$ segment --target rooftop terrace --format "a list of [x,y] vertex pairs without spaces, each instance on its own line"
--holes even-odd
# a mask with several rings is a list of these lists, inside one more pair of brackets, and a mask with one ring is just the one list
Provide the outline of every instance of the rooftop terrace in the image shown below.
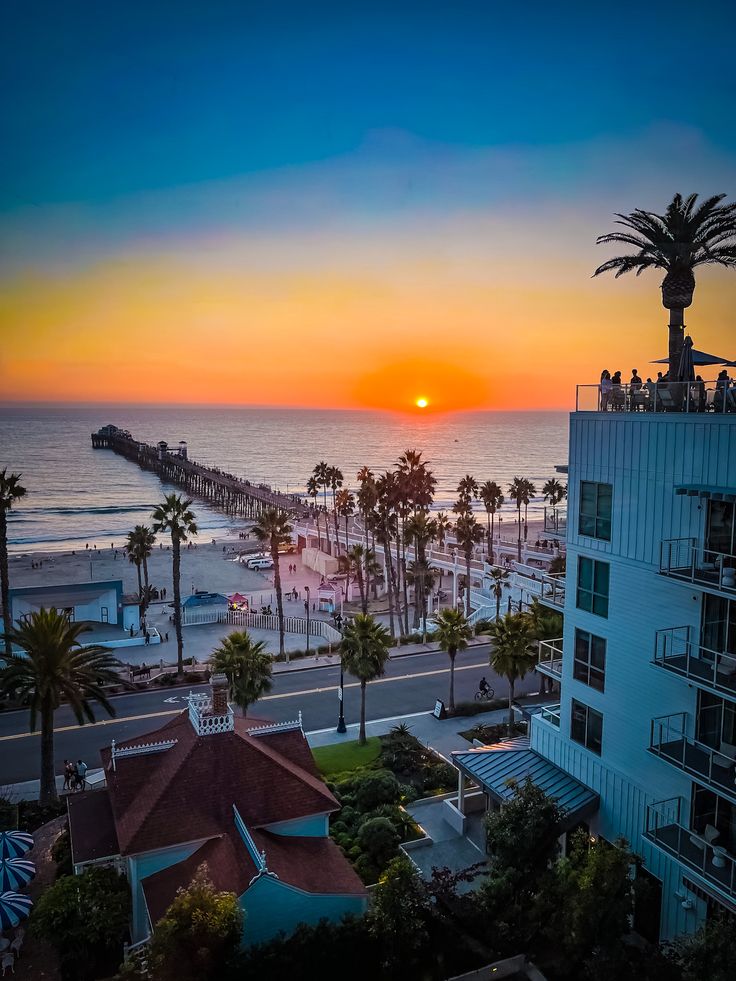
[[578,385],[576,391],[576,412],[642,413],[677,413],[696,414],[705,419],[715,416],[728,415],[736,421],[736,385],[726,384],[721,380],[703,380],[691,382],[646,382],[641,385],[621,384],[612,386],[607,390],[600,384],[590,384]]

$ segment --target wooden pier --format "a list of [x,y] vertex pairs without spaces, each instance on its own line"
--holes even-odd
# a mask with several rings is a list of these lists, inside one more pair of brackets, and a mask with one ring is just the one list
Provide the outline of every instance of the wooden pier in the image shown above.
[[129,431],[109,425],[90,435],[94,449],[109,449],[139,465],[143,469],[156,473],[162,481],[181,487],[187,494],[203,499],[212,506],[230,515],[256,518],[267,509],[276,509],[294,516],[308,515],[312,509],[296,495],[281,494],[262,484],[255,484],[215,468],[202,465],[188,459],[186,443],[182,441],[177,449],[170,449],[166,441],[161,441],[155,446],[135,440]]

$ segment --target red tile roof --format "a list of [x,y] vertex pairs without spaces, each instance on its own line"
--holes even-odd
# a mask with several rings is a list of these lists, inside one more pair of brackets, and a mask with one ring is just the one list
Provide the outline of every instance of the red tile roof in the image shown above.
[[120,851],[109,796],[106,790],[95,790],[80,794],[68,794],[67,799],[73,864],[79,864],[118,855]]
[[[258,830],[250,832],[259,850],[265,851],[268,871],[276,874],[280,881],[311,894],[366,896],[366,888],[332,839],[300,836],[282,836]],[[142,885],[152,924],[159,921],[173,900],[179,888],[188,886],[200,866],[205,864],[208,877],[218,891],[232,892],[239,897],[245,892],[258,871],[238,832],[234,830],[203,845],[186,860],[145,878]]]
[[101,752],[121,854],[134,854],[184,842],[215,837],[229,832],[233,825],[233,803],[249,829],[338,809],[338,803],[320,779],[303,733],[298,730],[251,736],[248,731],[258,720],[236,720],[236,731],[198,737],[185,711],[158,730],[120,744],[117,750],[163,740],[177,740],[173,747],[157,752],[118,758],[113,772],[108,748]]

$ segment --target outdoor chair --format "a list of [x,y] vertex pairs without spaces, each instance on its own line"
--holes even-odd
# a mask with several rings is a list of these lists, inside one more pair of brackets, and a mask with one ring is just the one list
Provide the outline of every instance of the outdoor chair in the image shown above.
[[666,389],[661,389],[658,393],[659,402],[662,410],[667,411],[677,411],[678,407],[676,404],[671,392]]
[[0,964],[2,968],[2,976],[5,977],[7,969],[10,968],[11,973],[15,974],[14,968],[15,956],[11,953],[7,952],[1,955]]
[[20,952],[24,942],[24,937],[16,935],[12,941],[10,945],[10,951],[18,958],[20,958]]

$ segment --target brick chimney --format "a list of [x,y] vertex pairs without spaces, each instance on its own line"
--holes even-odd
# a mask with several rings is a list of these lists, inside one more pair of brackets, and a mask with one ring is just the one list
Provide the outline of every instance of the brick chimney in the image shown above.
[[212,707],[211,711],[213,716],[224,716],[228,714],[228,681],[225,674],[221,673],[212,676],[210,682],[212,697]]

